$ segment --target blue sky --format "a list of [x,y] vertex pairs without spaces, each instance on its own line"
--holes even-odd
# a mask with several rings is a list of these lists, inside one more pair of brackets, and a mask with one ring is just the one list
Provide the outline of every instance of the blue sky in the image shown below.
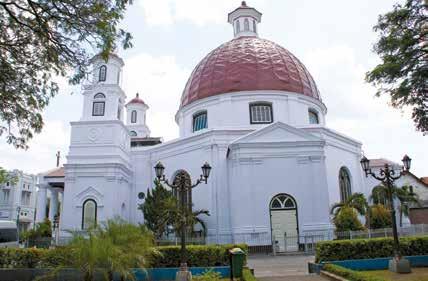
[[[306,65],[316,81],[328,110],[327,126],[363,142],[363,149],[369,158],[384,157],[398,162],[406,152],[413,158],[413,172],[418,176],[428,176],[427,138],[415,131],[408,110],[401,111],[388,107],[388,98],[374,98],[375,89],[364,82],[364,74],[379,61],[371,51],[377,35],[371,30],[379,14],[389,11],[395,2],[390,0],[328,1],[302,0],[298,1],[282,0],[249,0],[246,4],[257,8],[263,15],[259,28],[260,36],[278,43],[292,52]],[[129,98],[133,97],[137,91],[150,107],[147,117],[153,136],[162,136],[167,141],[178,136],[178,128],[174,121],[174,115],[178,107],[181,94],[188,77],[194,66],[210,51],[233,37],[232,27],[227,23],[227,14],[241,3],[237,0],[134,0],[134,4],[130,6],[122,25],[134,35],[134,48],[118,52],[125,60],[123,87]],[[0,140],[0,165],[9,169],[17,168],[33,174],[55,167],[55,151],[60,150],[63,156],[67,154],[70,134],[69,122],[79,120],[82,110],[82,99],[79,87],[70,87],[61,79],[61,92],[50,104],[44,115],[46,125],[43,132],[32,140],[28,151],[17,151]]]

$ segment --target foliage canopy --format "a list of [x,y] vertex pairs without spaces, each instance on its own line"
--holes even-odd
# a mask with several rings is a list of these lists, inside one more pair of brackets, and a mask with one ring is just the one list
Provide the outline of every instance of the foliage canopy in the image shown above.
[[108,59],[108,54],[117,47],[116,41],[120,41],[123,48],[132,47],[130,34],[117,26],[123,17],[126,8],[133,0],[59,0],[55,1],[47,0],[0,0],[0,135],[5,135],[7,142],[18,148],[27,148],[29,139],[42,130],[43,124],[42,112],[49,102],[59,91],[58,85],[52,78],[59,76],[68,77],[70,83],[77,84],[88,72],[89,61],[94,52],[90,48],[100,52],[104,59]]

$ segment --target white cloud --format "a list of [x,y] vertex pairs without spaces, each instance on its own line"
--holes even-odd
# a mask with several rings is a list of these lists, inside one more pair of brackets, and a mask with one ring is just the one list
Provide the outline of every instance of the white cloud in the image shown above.
[[139,55],[126,59],[125,64],[123,86],[128,98],[132,98],[138,91],[141,97],[150,107],[147,113],[147,123],[151,131],[151,136],[161,136],[168,140],[178,136],[178,127],[174,120],[174,116],[179,106],[182,91],[189,75],[190,71],[182,68],[176,64],[175,57],[167,56],[154,57],[147,54],[139,54]]
[[[142,7],[144,15],[144,20],[150,25],[169,25],[179,21],[187,21],[199,25],[204,25],[209,23],[222,24],[226,24],[226,17],[227,13],[238,7],[242,1],[235,0],[231,1],[231,0],[180,0],[140,0],[138,4]],[[263,9],[266,0],[251,0],[250,6],[256,7],[259,9]]]
[[309,52],[302,58],[318,85],[324,102],[328,108],[327,121],[327,126],[363,142],[363,149],[368,156],[373,158],[385,157],[395,161],[400,161],[402,156],[407,153],[413,158],[415,175],[422,176],[426,173],[425,164],[428,160],[426,152],[426,140],[421,133],[415,131],[409,109],[399,110],[388,106],[388,96],[374,97],[376,89],[364,81],[365,72],[369,70],[373,65],[359,63],[356,58],[356,51],[351,47],[344,45],[338,45],[323,49],[315,49]]
[[62,152],[62,163],[65,163],[65,152],[68,151],[68,145],[70,137],[70,127],[65,125],[60,121],[46,121],[45,125],[42,132],[29,142],[30,148],[27,150],[15,150],[12,146],[5,143],[3,138],[0,144],[0,156],[1,154],[0,166],[1,166],[7,169],[19,169],[29,173],[33,173],[35,174],[54,168],[57,161],[55,155],[58,150]]

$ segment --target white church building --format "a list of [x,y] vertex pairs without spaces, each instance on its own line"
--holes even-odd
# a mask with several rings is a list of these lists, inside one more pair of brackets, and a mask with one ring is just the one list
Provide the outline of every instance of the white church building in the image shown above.
[[[331,205],[344,199],[354,192],[369,193],[370,189],[359,162],[362,156],[362,144],[357,140],[329,128],[325,118],[327,110],[314,80],[302,62],[286,49],[273,42],[259,37],[258,26],[261,20],[261,13],[243,3],[228,15],[228,21],[233,28],[234,38],[211,51],[194,69],[185,86],[175,119],[179,129],[179,138],[162,143],[160,138],[151,137],[146,121],[149,107],[138,95],[127,102],[127,97],[120,84],[124,62],[117,54],[110,55],[108,62],[97,56],[93,59],[94,75],[82,89],[84,99],[81,119],[71,123],[72,130],[69,150],[62,174],[42,177],[40,181],[39,206],[46,204],[46,189],[54,190],[51,202],[61,202],[60,230],[85,229],[94,221],[101,222],[116,215],[134,223],[144,223],[144,216],[137,206],[145,201],[141,195],[153,186],[155,175],[154,166],[160,161],[164,165],[166,178],[172,183],[177,173],[185,171],[194,182],[201,175],[201,166],[207,161],[212,168],[208,182],[193,189],[192,200],[195,209],[208,209],[211,215],[202,218],[206,223],[209,237],[220,243],[239,242],[241,235],[294,236],[332,229],[329,210]],[[46,215],[38,212],[38,221]]]

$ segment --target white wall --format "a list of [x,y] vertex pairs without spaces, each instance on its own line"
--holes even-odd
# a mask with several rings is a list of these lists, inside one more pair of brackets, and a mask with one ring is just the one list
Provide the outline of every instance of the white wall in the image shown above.
[[272,103],[273,115],[273,122],[279,121],[292,126],[310,126],[308,112],[309,108],[313,109],[318,112],[320,125],[311,125],[317,127],[325,125],[325,115],[327,110],[324,104],[318,100],[301,94],[279,91],[247,91],[218,95],[193,102],[180,109],[175,116],[180,129],[180,137],[186,137],[194,134],[192,130],[193,114],[206,109],[208,118],[208,129],[250,129],[254,130],[263,127],[265,125],[250,124],[249,104],[258,101]]

